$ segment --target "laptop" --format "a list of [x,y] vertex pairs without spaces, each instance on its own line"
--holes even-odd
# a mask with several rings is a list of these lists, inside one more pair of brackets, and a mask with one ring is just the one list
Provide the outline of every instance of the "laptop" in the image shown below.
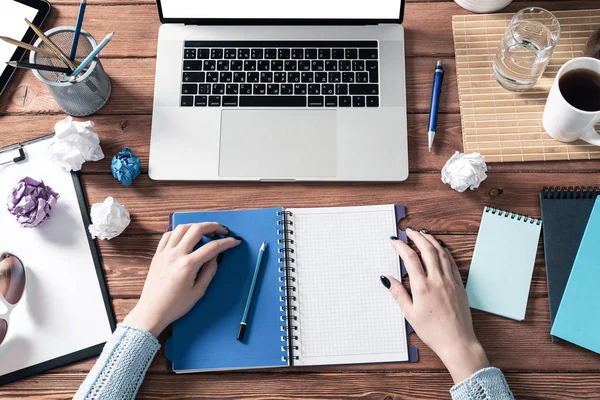
[[403,17],[405,0],[303,0],[299,2],[282,2],[278,0],[222,0],[211,2],[188,0],[157,0],[161,26],[159,30],[149,166],[149,176],[155,180],[295,182],[300,181],[404,181],[408,176],[408,158]]

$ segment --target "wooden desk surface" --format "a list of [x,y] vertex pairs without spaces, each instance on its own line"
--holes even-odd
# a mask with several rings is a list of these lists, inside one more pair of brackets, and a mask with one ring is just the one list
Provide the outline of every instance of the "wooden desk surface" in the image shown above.
[[[404,184],[281,184],[225,183],[154,183],[147,176],[158,19],[156,7],[152,0],[89,0],[84,28],[99,37],[116,30],[114,41],[103,51],[103,63],[112,80],[113,94],[108,104],[93,118],[107,157],[102,162],[85,164],[82,180],[90,203],[101,202],[109,194],[129,208],[133,221],[123,236],[112,241],[99,243],[110,293],[118,319],[122,320],[139,297],[149,265],[160,236],[167,226],[167,214],[172,211],[263,207],[279,205],[294,207],[360,205],[394,203],[406,203],[408,215],[405,224],[429,229],[448,244],[466,278],[483,206],[487,205],[539,217],[538,192],[545,186],[599,186],[600,161],[489,164],[489,177],[477,191],[459,195],[440,181],[440,169],[455,150],[462,150],[460,119],[451,25],[451,15],[468,13],[452,2],[409,0],[405,16],[410,167],[411,175]],[[420,362],[415,364],[390,364],[314,367],[176,376],[167,372],[164,353],[159,351],[139,392],[140,398],[257,399],[447,399],[452,382],[441,361],[414,336],[410,340],[420,348]],[[552,344],[549,334],[550,327],[543,251],[540,244],[525,321],[518,322],[475,311],[473,315],[476,331],[494,365],[503,369],[516,397],[536,399],[600,398],[600,356],[568,344]],[[30,72],[18,71],[0,102],[0,146],[37,137],[52,131],[54,123],[64,117],[46,89]],[[71,398],[96,360],[88,360],[0,388],[0,398]],[[426,130],[432,81],[432,69],[436,59],[442,59],[447,70],[435,150],[428,154]],[[125,145],[130,146],[142,160],[144,172],[129,189],[110,176],[110,158]],[[538,5],[553,10],[598,8],[598,0],[515,1],[508,10],[513,11],[529,5]],[[75,24],[79,0],[56,0],[46,27]]]

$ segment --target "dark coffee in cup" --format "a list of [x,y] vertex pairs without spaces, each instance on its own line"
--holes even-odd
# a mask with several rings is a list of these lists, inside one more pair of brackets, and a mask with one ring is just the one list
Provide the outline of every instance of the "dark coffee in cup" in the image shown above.
[[580,68],[569,71],[563,74],[559,81],[559,85],[560,91],[565,100],[571,105],[576,108],[583,111],[594,112],[600,111],[600,74],[592,70]]

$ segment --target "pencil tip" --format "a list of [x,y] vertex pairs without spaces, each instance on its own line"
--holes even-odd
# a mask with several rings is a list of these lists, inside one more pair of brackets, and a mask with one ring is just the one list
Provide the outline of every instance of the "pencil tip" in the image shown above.
[[266,246],[266,240],[264,241],[263,242],[261,246],[261,250],[265,250]]

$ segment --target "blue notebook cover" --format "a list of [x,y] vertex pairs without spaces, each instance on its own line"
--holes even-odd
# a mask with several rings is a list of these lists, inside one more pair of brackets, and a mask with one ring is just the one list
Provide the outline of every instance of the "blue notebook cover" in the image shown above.
[[541,230],[541,221],[536,219],[497,209],[486,207],[483,214],[470,269],[466,287],[470,307],[520,321],[525,318],[526,309]]
[[584,234],[566,287],[552,328],[551,334],[595,352],[600,353],[600,236],[600,197],[597,197]]
[[[235,211],[179,213],[173,214],[173,228],[180,224],[217,221],[227,226],[233,235],[240,236],[245,240],[240,246],[225,253],[216,275],[202,300],[186,315],[173,324],[173,333],[166,344],[166,352],[174,371],[189,372],[194,371],[288,366],[287,351],[282,347],[288,344],[281,339],[285,334],[285,312],[280,308],[285,305],[280,298],[285,294],[279,290],[285,284],[280,281],[284,274],[278,269],[282,266],[277,262],[283,245],[277,242],[283,237],[279,234],[282,208]],[[248,326],[243,343],[236,339],[260,246],[266,240],[267,246],[248,318]]]

